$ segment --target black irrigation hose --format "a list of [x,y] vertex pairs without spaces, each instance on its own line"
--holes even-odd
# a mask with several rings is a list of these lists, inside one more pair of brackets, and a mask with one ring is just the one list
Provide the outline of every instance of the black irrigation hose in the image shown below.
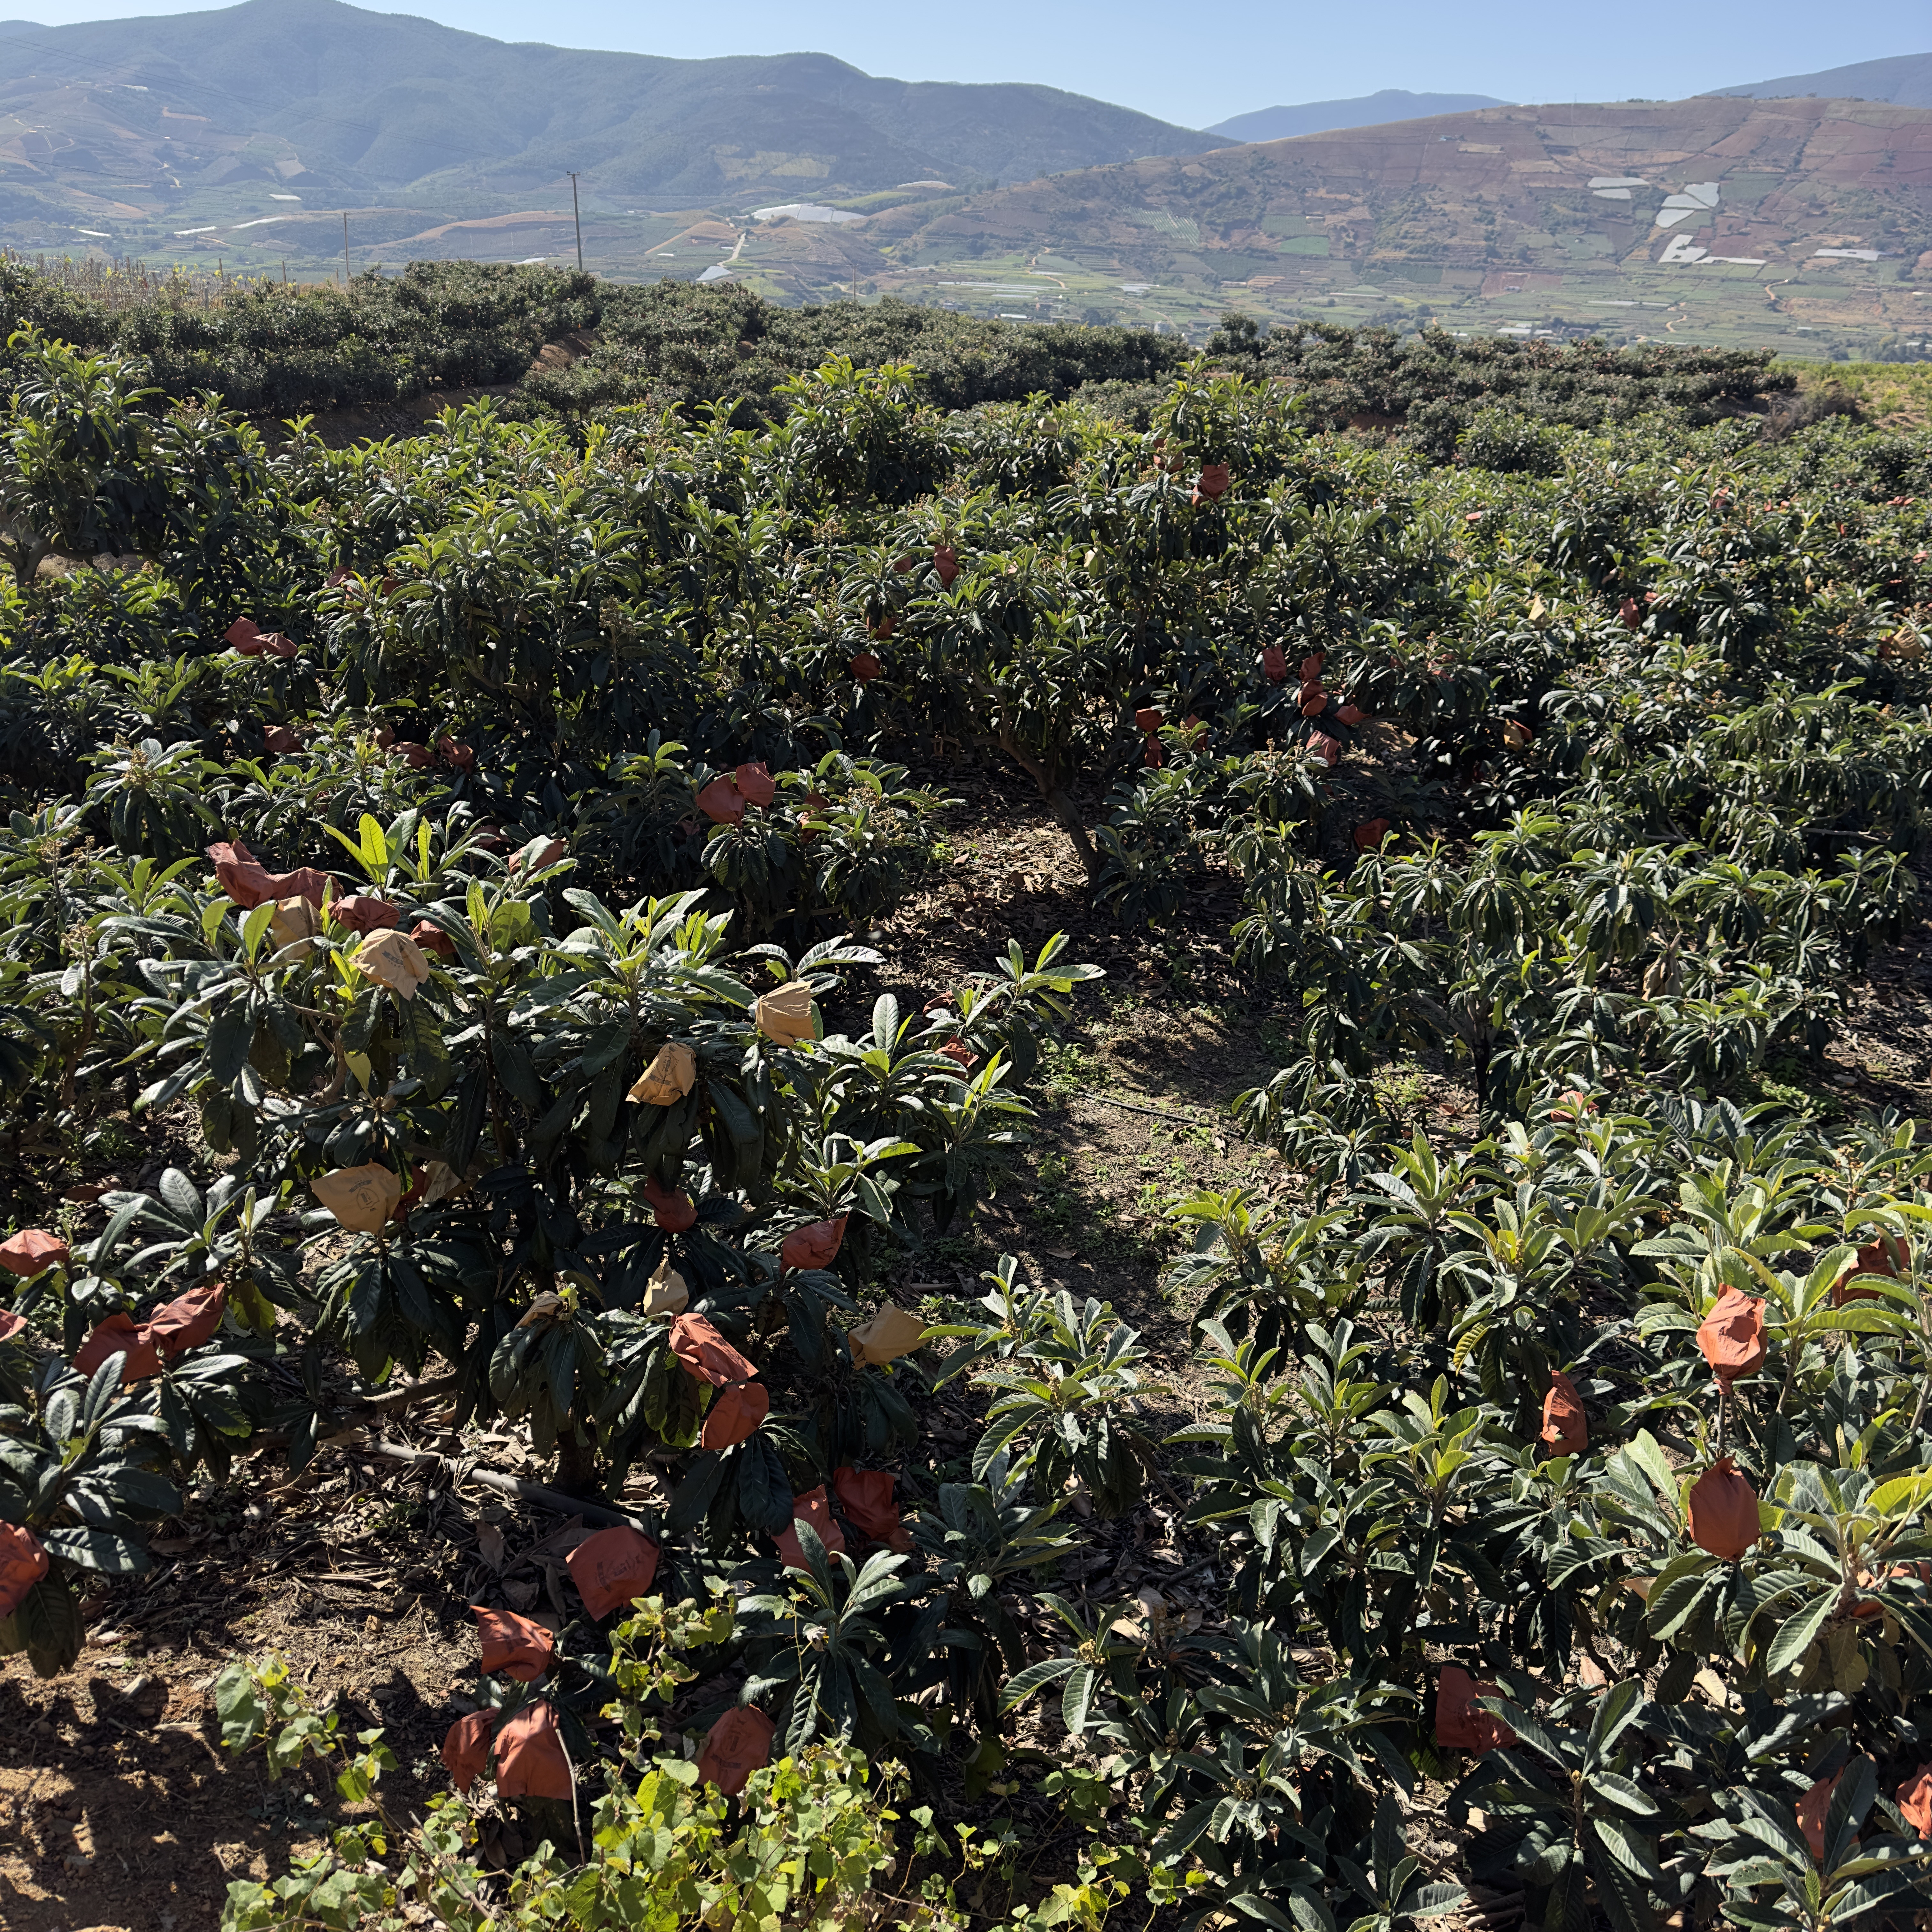
[[1080,1097],[1094,1103],[1113,1106],[1192,1126],[1210,1124],[1210,1117],[1186,1116],[1130,1101],[1114,1099],[1104,1095],[1088,1094]]

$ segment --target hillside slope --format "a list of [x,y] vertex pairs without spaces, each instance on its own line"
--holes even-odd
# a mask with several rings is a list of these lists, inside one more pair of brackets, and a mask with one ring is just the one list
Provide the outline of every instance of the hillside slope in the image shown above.
[[1399,89],[1383,89],[1367,96],[1274,106],[1236,116],[1211,126],[1207,131],[1241,143],[1264,142],[1340,128],[1358,128],[1507,104],[1496,98],[1478,94],[1418,94]]
[[1829,98],[1851,98],[1932,108],[1932,53],[1888,58],[1846,65],[1814,74],[1786,76],[1718,91],[1726,95],[1766,98],[1812,95]]
[[1506,322],[1607,324],[1684,339],[1774,344],[1801,331],[1846,332],[1868,350],[1892,335],[1922,339],[1931,319],[1913,286],[1932,269],[1932,112],[1886,104],[1706,97],[1675,104],[1503,107],[1082,171],[974,197],[945,212],[914,208],[881,214],[840,241],[890,255],[893,290],[961,287],[968,268],[992,291],[1050,277],[1063,301],[1106,308],[1114,319],[1200,320],[1218,303],[1279,316],[1334,307],[1341,321],[1436,314],[1463,328]]
[[1043,87],[910,83],[874,77],[822,54],[688,61],[500,42],[406,16],[370,13],[331,0],[249,0],[221,11],[94,22],[15,32],[0,91],[0,220],[134,208],[159,215],[194,210],[196,192],[252,179],[310,199],[311,190],[352,207],[394,199],[453,214],[494,213],[561,185],[578,169],[595,204],[646,197],[681,206],[886,188],[922,176],[980,185],[1148,154],[1191,152],[1206,138],[1124,109]]

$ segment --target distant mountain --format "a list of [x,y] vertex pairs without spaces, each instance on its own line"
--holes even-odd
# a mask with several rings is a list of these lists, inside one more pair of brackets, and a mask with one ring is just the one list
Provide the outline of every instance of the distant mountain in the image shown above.
[[[844,278],[871,290],[1007,313],[1030,298],[1040,312],[1198,323],[1231,304],[1266,320],[1309,314],[1409,327],[1429,315],[1454,329],[1607,328],[1671,339],[1816,350],[1819,340],[1923,337],[1928,318],[1916,293],[1932,269],[1932,111],[1886,104],[1706,96],[1682,102],[1499,106],[1066,173],[946,204],[884,209],[826,242],[845,254]],[[757,241],[768,260],[786,240]]]
[[1819,98],[1858,99],[1932,109],[1932,53],[1888,58],[1846,65],[1810,74],[1792,76],[1715,91],[1726,96],[1771,98],[1814,95]]
[[1679,102],[1499,106],[1058,175],[944,206],[880,212],[852,241],[898,240],[898,256],[938,250],[952,238],[1067,256],[1106,250],[1120,274],[1161,283],[1192,272],[1223,280],[1420,281],[1502,273],[1558,286],[1628,268],[1683,270],[1701,264],[1771,272],[1743,277],[1756,284],[1812,261],[1912,262],[1932,248],[1932,111],[1886,104],[1709,95]]
[[1507,104],[1493,98],[1476,94],[1419,94],[1396,89],[1384,89],[1364,97],[1270,107],[1238,116],[1210,127],[1207,131],[1241,142],[1264,142],[1342,128],[1361,127]]
[[1500,272],[1560,285],[1624,268],[1724,265],[1784,274],[1824,247],[1832,261],[1912,261],[1932,247],[1932,111],[1859,100],[1774,100],[1702,94],[1690,100],[1492,108],[1216,149],[1204,154],[1060,174],[935,208],[894,208],[865,224],[868,242],[900,236],[899,257],[959,238],[1070,255],[1105,248],[1124,274],[1159,280],[1198,272],[1227,282],[1318,273],[1318,280],[1435,280]]
[[0,38],[20,33],[44,32],[44,28],[38,23],[22,20],[0,20]]
[[688,61],[500,42],[407,16],[364,11],[332,0],[250,0],[225,10],[13,30],[0,91],[0,222],[25,199],[51,201],[84,217],[113,204],[156,212],[188,204],[196,188],[254,178],[364,206],[379,200],[508,206],[556,188],[574,168],[593,200],[655,200],[673,206],[796,200],[802,193],[866,192],[922,178],[979,187],[1065,169],[1198,150],[1205,137],[1127,110],[1042,86],[905,82],[872,76],[823,54]]

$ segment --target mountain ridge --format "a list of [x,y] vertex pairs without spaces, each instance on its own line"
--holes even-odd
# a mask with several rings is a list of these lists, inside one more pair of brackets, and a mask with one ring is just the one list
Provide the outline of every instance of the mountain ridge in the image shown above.
[[1387,88],[1364,96],[1270,107],[1234,116],[1212,125],[1206,131],[1245,144],[1340,129],[1390,124],[1402,120],[1510,104],[1497,98],[1473,94],[1420,94]]
[[[112,95],[78,147],[94,160],[104,139],[146,179],[122,178],[115,186],[159,189],[167,176],[141,149],[140,122],[166,118],[173,146],[190,146],[196,116],[214,136],[293,150],[256,164],[363,197],[418,194],[459,182],[482,192],[523,196],[577,168],[592,193],[700,202],[736,194],[756,197],[823,181],[853,190],[880,189],[920,175],[995,183],[1153,152],[1192,152],[1208,137],[1108,104],[1025,83],[908,82],[868,75],[827,56],[810,53],[689,61],[496,40],[409,16],[373,14],[333,0],[245,0],[229,9],[21,31],[26,65],[0,82],[0,117],[45,124],[50,106],[79,114],[78,94]],[[0,119],[0,190],[35,160],[12,153]],[[198,172],[218,162],[190,151]]]
[[1932,109],[1932,53],[1892,56],[1815,72],[1714,90],[1716,93],[1731,98],[1786,98],[1808,96],[1862,99]]

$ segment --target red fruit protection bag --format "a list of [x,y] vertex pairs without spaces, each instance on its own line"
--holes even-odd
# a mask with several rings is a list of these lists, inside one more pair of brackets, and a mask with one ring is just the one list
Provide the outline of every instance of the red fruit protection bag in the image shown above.
[[713,1784],[727,1797],[742,1794],[752,1773],[770,1763],[771,1744],[776,1727],[772,1720],[756,1708],[742,1707],[728,1711],[711,1728],[697,1762],[700,1776]]
[[1555,1455],[1572,1456],[1585,1453],[1588,1442],[1587,1419],[1580,1396],[1570,1378],[1561,1370],[1550,1370],[1551,1386],[1544,1402],[1540,1438]]
[[502,1675],[525,1683],[535,1680],[548,1668],[554,1657],[554,1639],[546,1627],[512,1612],[472,1606],[478,1622],[482,1652],[482,1669],[484,1675]]
[[659,1561],[659,1546],[629,1526],[616,1526],[596,1533],[572,1550],[566,1559],[568,1569],[592,1617],[600,1620],[623,1605],[648,1593]]
[[826,1488],[822,1485],[811,1491],[794,1497],[791,1510],[793,1523],[775,1538],[779,1553],[788,1567],[801,1569],[807,1568],[802,1547],[796,1532],[796,1523],[801,1520],[808,1524],[820,1539],[829,1554],[840,1552],[846,1547],[843,1533],[831,1512]]
[[686,1313],[674,1319],[668,1336],[669,1345],[686,1371],[695,1378],[720,1388],[756,1378],[757,1367],[733,1347],[706,1317]]
[[482,1709],[460,1718],[449,1728],[440,1747],[440,1756],[458,1791],[466,1795],[476,1778],[489,1771],[491,1754],[491,1712]]
[[1690,1532],[1699,1546],[1724,1560],[1736,1560],[1750,1550],[1761,1534],[1758,1500],[1749,1482],[1736,1470],[1730,1456],[1720,1457],[1692,1486],[1688,1498]]
[[1512,1728],[1498,1717],[1478,1707],[1477,1699],[1498,1695],[1495,1683],[1474,1679],[1460,1666],[1444,1665],[1439,1676],[1436,1705],[1436,1742],[1442,1747],[1481,1753],[1515,1744],[1518,1739]]
[[526,1706],[500,1726],[496,1743],[497,1792],[500,1797],[526,1796],[568,1801],[574,1796],[574,1779],[553,1709],[547,1702],[537,1701]]

